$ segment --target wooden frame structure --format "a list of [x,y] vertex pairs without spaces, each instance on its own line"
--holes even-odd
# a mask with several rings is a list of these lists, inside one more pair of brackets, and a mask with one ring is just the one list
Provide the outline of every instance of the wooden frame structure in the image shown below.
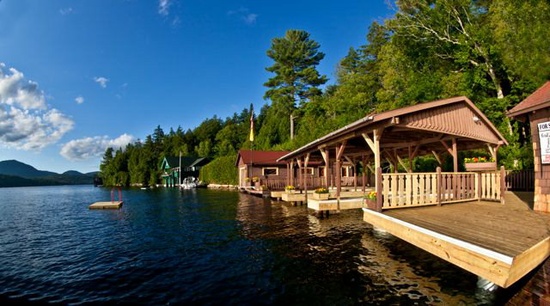
[[[372,207],[364,208],[363,220],[479,276],[503,287],[508,287],[547,258],[550,253],[550,240],[547,229],[549,222],[546,216],[535,229],[533,221],[538,219],[530,213],[523,214],[515,210],[505,210],[506,205],[496,205],[486,200],[505,204],[505,170],[480,173],[474,172],[459,172],[458,150],[488,149],[496,163],[498,147],[507,144],[505,139],[479,109],[467,97],[457,97],[420,104],[377,114],[369,115],[310,143],[278,159],[288,163],[299,163],[322,162],[329,168],[334,164],[337,169],[343,160],[360,161],[366,167],[374,163],[375,177],[376,202]],[[412,173],[412,161],[415,157],[432,153],[441,165],[443,153],[453,157],[453,172],[442,172],[440,167],[433,173]],[[335,199],[326,200],[325,207],[334,206],[340,210],[340,179],[337,171]],[[390,163],[396,170],[400,164],[407,173],[382,173],[382,159]],[[512,249],[501,249],[497,244],[520,230],[523,235],[515,235],[509,245]],[[470,213],[474,231],[463,228],[467,225],[464,219],[456,218]],[[323,201],[305,199],[309,208],[323,207]],[[449,215],[448,208],[459,208],[455,216]],[[477,205],[481,203],[486,206],[482,212]],[[456,205],[441,204],[467,202]],[[342,200],[346,207],[348,200]],[[411,209],[396,209],[392,208],[415,208]],[[469,230],[469,235],[462,234]]]
[[[405,182],[412,185],[415,179],[412,175],[412,161],[417,156],[433,154],[441,165],[444,153],[453,156],[453,172],[458,173],[458,150],[486,149],[496,161],[499,147],[508,143],[504,138],[480,110],[466,97],[457,97],[448,99],[423,103],[378,114],[369,115],[312,142],[278,159],[287,163],[307,166],[310,162],[323,163],[329,168],[339,168],[343,161],[362,162],[365,167],[371,166],[376,173],[375,182],[377,194],[377,211],[387,207],[382,203],[390,197],[388,183],[384,186],[384,177],[391,180],[387,173],[381,174],[381,167],[383,158],[397,170],[399,164],[407,170],[407,174],[400,174]],[[336,199],[340,200],[341,182],[340,172],[335,172]],[[453,194],[457,193],[456,189],[464,189],[463,184],[453,183]],[[394,200],[397,188],[403,185],[391,183]],[[497,173],[499,185],[502,177]],[[438,193],[444,192],[442,188],[437,188]],[[493,180],[486,180],[487,184],[492,184]],[[412,197],[408,198],[406,202],[412,202]],[[488,188],[488,185],[484,185],[480,188]],[[416,175],[416,182],[420,179]],[[420,190],[424,194],[428,191]],[[440,193],[438,197],[445,196]],[[399,197],[404,195],[400,192]]]

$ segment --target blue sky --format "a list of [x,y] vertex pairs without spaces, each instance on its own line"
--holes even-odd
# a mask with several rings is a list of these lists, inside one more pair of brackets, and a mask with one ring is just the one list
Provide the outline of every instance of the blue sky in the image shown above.
[[263,85],[272,75],[264,69],[273,64],[266,54],[273,38],[283,37],[287,29],[306,30],[326,55],[317,70],[329,77],[329,84],[333,83],[336,64],[346,55],[349,48],[365,44],[368,27],[373,21],[381,21],[393,15],[385,0],[369,1],[274,1],[96,0],[0,0],[0,160],[16,159],[40,169],[61,173],[71,169],[83,172],[97,171],[104,151],[109,146],[117,148],[147,136],[159,125],[167,132],[171,128],[193,129],[206,119],[215,115],[223,119],[254,104],[257,110],[267,102],[262,98],[266,89]]

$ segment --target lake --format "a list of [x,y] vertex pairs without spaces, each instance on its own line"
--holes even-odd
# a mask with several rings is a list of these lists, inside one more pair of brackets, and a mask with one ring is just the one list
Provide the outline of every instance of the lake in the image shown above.
[[155,305],[171,304],[228,305],[422,305],[429,304],[452,305],[501,305],[514,293],[501,289],[491,292],[476,288],[477,277],[392,236],[375,230],[362,220],[362,211],[344,211],[321,220],[304,206],[295,206],[232,191],[200,189],[195,190],[159,189],[149,190],[131,189],[123,190],[124,206],[119,210],[89,210],[88,206],[95,201],[110,201],[110,189],[90,186],[0,188],[0,303],[63,304],[79,305],[94,304],[132,304]]

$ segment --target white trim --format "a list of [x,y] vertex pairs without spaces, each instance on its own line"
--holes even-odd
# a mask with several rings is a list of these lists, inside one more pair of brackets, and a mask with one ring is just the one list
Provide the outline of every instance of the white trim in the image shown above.
[[473,244],[454,238],[429,230],[404,221],[382,214],[366,208],[362,208],[364,213],[369,213],[376,216],[401,225],[425,234],[472,251],[505,263],[512,266],[513,261],[513,257],[508,256]]
[[265,174],[264,170],[267,169],[275,169],[276,173],[273,175],[277,175],[278,177],[279,173],[279,168],[277,167],[262,167],[262,176],[270,175],[272,174]]

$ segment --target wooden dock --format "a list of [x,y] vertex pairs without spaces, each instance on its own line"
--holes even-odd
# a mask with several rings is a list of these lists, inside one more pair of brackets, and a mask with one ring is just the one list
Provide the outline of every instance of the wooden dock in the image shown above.
[[355,209],[359,209],[363,207],[363,198],[346,198],[338,200],[337,199],[321,200],[312,199],[308,198],[307,208],[317,211],[333,211]]
[[380,213],[364,208],[364,220],[376,227],[381,228],[406,241],[502,287],[507,288],[543,262],[550,254],[550,215],[534,212],[513,193],[508,192],[505,196],[505,204],[479,201],[444,205],[440,207],[424,207],[389,210]]
[[104,202],[96,202],[90,205],[89,208],[90,209],[119,209],[122,207],[123,203],[123,201],[106,201]]
[[239,190],[242,192],[257,196],[259,196],[265,198],[269,198],[271,193],[270,191],[266,189],[267,190],[258,189],[251,187],[247,187],[249,188],[240,188]]

